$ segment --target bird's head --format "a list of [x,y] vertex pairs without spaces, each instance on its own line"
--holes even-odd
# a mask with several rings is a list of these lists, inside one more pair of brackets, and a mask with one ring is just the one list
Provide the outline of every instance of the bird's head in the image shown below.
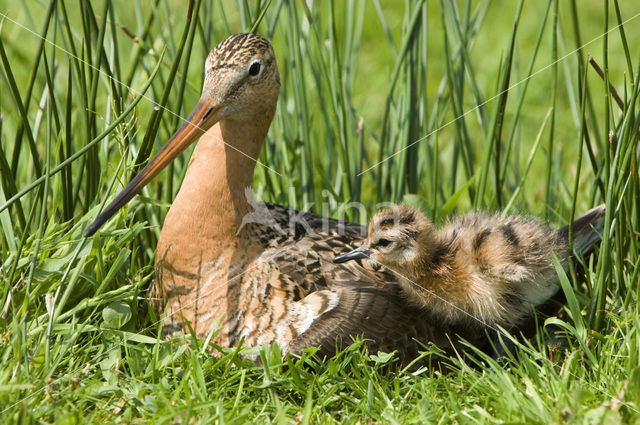
[[203,110],[207,118],[201,125],[207,128],[222,119],[252,119],[261,114],[273,112],[279,94],[280,84],[279,74],[273,49],[270,43],[263,37],[252,34],[238,34],[229,37],[221,42],[208,55],[205,66],[205,77],[202,95],[194,113],[199,109]]
[[425,249],[424,245],[429,243],[432,231],[432,224],[419,210],[403,205],[397,205],[376,213],[371,220],[368,227],[368,235],[362,246],[348,253],[335,258],[333,262],[340,263],[357,258],[367,258],[402,273],[402,269],[414,263]]

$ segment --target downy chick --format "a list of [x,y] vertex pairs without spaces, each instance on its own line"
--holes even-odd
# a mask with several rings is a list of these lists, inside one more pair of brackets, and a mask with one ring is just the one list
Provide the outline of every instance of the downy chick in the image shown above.
[[[398,274],[402,290],[412,304],[425,307],[440,319],[448,323],[462,322],[509,328],[516,325],[531,312],[531,306],[541,304],[550,298],[558,289],[556,272],[551,255],[552,250],[562,265],[566,266],[568,259],[567,229],[553,230],[534,218],[519,216],[506,216],[475,213],[462,216],[439,228],[435,228],[427,217],[417,209],[402,205],[398,205],[375,214],[368,226],[368,236],[361,247],[333,259],[338,263],[360,258],[367,258],[384,266]],[[583,220],[591,222],[595,219],[586,213]],[[600,216],[604,209],[589,211]]]

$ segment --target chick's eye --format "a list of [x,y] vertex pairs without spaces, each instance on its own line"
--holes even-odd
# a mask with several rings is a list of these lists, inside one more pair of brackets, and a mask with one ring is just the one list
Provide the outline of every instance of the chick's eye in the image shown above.
[[379,240],[377,244],[378,245],[382,247],[384,247],[388,246],[391,242],[390,240],[382,238],[382,239]]
[[254,77],[258,75],[259,74],[261,70],[261,66],[260,62],[256,61],[257,62],[252,63],[249,69],[249,75]]

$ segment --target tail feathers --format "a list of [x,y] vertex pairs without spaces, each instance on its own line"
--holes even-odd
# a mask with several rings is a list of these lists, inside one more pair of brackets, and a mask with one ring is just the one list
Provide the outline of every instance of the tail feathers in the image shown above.
[[[606,207],[602,204],[588,211],[584,214],[574,220],[572,224],[573,230],[573,251],[571,257],[575,259],[586,255],[593,251],[602,239],[603,227],[603,219]],[[538,317],[545,317],[557,315],[562,306],[566,305],[567,301],[564,292],[560,290],[543,304],[536,306],[536,311],[541,315]],[[526,320],[518,326],[518,331],[528,338],[533,338],[539,330],[535,320]],[[566,241],[568,240],[569,224],[558,230],[557,236]],[[579,261],[574,261],[577,272],[581,274],[582,267]],[[565,270],[567,270],[567,264],[565,264]]]
[[[602,204],[593,208],[573,221],[573,254],[578,257],[588,253],[602,240],[603,226],[603,219],[606,205]],[[558,234],[562,239],[568,240],[569,224],[558,230]]]

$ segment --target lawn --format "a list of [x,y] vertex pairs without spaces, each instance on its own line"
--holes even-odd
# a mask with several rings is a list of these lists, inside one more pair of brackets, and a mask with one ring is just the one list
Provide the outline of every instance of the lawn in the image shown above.
[[[640,5],[633,1],[409,1],[354,0],[317,2],[297,0],[234,1],[194,0],[191,21],[184,1],[152,0],[76,2],[0,0],[0,417],[3,423],[419,423],[640,423],[640,312],[638,308],[640,257],[640,105]],[[403,202],[419,207],[438,223],[450,215],[476,209],[534,214],[560,227],[593,206],[607,204],[600,255],[584,259],[585,274],[559,275],[568,303],[558,316],[539,321],[537,337],[514,348],[500,363],[481,354],[448,359],[450,373],[399,368],[390,354],[366,352],[360,342],[322,362],[310,355],[282,360],[277,346],[253,350],[262,358],[259,365],[240,356],[237,348],[212,357],[203,342],[191,337],[168,341],[156,339],[159,323],[143,306],[153,275],[154,252],[163,219],[180,185],[192,148],[180,157],[90,239],[81,234],[103,206],[170,137],[199,99],[206,53],[230,33],[254,31],[272,40],[282,81],[278,108],[254,176],[254,190],[261,199],[363,223],[385,202]]]

